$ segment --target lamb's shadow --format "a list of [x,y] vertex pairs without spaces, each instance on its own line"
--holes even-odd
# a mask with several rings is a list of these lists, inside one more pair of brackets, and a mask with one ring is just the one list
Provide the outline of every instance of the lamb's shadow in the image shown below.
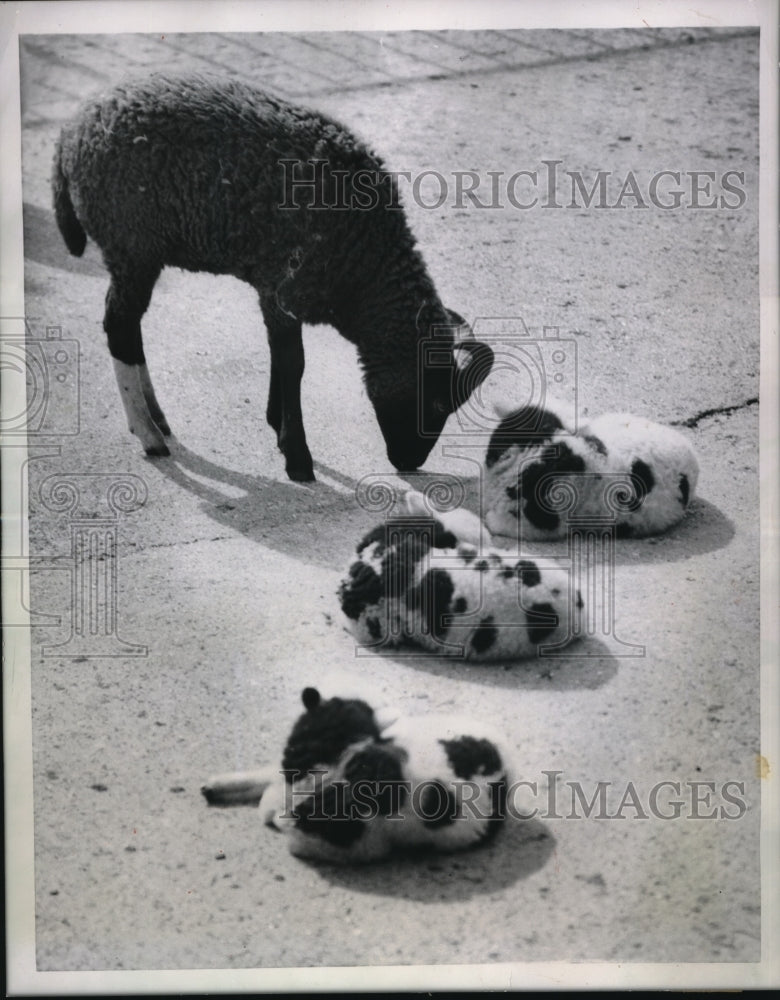
[[[203,510],[218,523],[263,545],[305,562],[331,569],[342,569],[359,538],[374,525],[377,517],[359,507],[355,499],[354,483],[336,471],[320,465],[318,471],[339,484],[341,489],[320,480],[310,484],[300,484],[244,474],[215,463],[190,450],[175,439],[170,438],[170,457],[152,459],[160,473],[184,490],[203,500]],[[223,492],[219,487],[228,487],[230,492]],[[235,491],[241,491],[243,496],[235,497]]]
[[631,660],[642,659],[642,650],[609,637],[610,645],[605,640],[589,637],[580,641],[571,643],[552,655],[541,655],[524,660],[500,661],[477,664],[463,659],[422,653],[409,647],[408,652],[395,649],[372,651],[357,646],[354,653],[359,659],[377,657],[438,677],[490,687],[524,691],[544,691],[595,690],[609,683],[617,673],[622,659]]
[[437,854],[417,855],[361,866],[351,867],[314,862],[305,862],[317,868],[324,880],[351,891],[411,900],[424,903],[456,902],[499,891],[534,874],[548,862],[555,849],[555,839],[543,823],[536,819],[520,820],[508,819],[492,842],[470,851],[447,855]]
[[[615,565],[672,563],[726,547],[735,535],[735,525],[713,504],[703,498],[694,497],[683,520],[664,534],[640,539],[616,539],[614,551]],[[565,557],[568,550],[567,540],[548,541],[530,541],[522,543],[522,549],[555,559]],[[479,477],[468,478],[458,477],[465,496],[463,506],[479,516],[481,502]],[[435,474],[417,473],[412,477],[401,476],[416,490],[431,489],[442,477]],[[514,550],[518,548],[518,539],[495,537],[494,544]]]

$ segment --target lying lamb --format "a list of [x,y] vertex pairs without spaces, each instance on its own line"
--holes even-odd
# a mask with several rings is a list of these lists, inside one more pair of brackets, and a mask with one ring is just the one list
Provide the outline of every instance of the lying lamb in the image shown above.
[[584,524],[598,520],[615,523],[618,537],[640,537],[664,532],[682,519],[697,486],[699,471],[697,458],[687,438],[675,429],[626,413],[605,414],[578,427],[562,408],[523,407],[504,413],[491,438],[485,455],[485,524],[494,535],[531,540],[552,539],[566,535],[570,517]]
[[[357,547],[356,556],[339,588],[340,604],[350,630],[361,644],[378,648],[409,646],[439,654],[480,662],[537,656],[541,644],[561,644],[567,636],[579,630],[570,628],[571,602],[569,573],[553,565],[551,569],[530,558],[519,559],[488,545],[488,537],[477,517],[463,510],[432,516],[419,492],[406,493],[407,516],[389,519],[370,532]],[[583,602],[578,590],[575,597],[577,611],[582,612]]]
[[476,846],[493,836],[504,817],[507,785],[506,753],[496,739],[494,728],[447,716],[399,717],[389,712],[375,712],[364,700],[335,697],[324,701],[316,688],[306,688],[301,695],[305,710],[293,726],[284,751],[281,767],[272,778],[269,772],[216,776],[201,789],[211,805],[230,805],[259,802],[264,823],[288,835],[290,852],[299,857],[344,864],[378,861],[398,852],[421,849],[449,852]]
[[272,354],[267,416],[293,481],[315,478],[301,413],[300,386],[304,368],[302,324],[329,323],[356,347],[391,464],[408,471],[423,465],[450,414],[464,402],[491,367],[492,351],[472,338],[462,319],[442,306],[400,207],[395,181],[376,156],[340,124],[316,112],[291,105],[234,78],[156,75],[124,84],[88,102],[61,133],[54,158],[53,191],[56,220],[70,253],[81,256],[89,236],[101,249],[110,279],[103,322],[128,423],[149,455],[166,455],[169,427],[154,393],[144,354],[140,324],[163,266],[234,275],[257,289]]

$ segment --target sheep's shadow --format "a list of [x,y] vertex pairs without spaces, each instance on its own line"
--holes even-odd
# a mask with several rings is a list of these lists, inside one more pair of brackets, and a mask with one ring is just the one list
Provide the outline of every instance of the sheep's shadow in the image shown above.
[[[169,443],[171,454],[164,458],[154,458],[155,468],[178,487],[194,495],[203,502],[203,510],[219,524],[254,541],[300,560],[330,569],[342,569],[359,538],[375,524],[377,518],[356,504],[353,481],[336,471],[319,465],[317,470],[338,484],[334,486],[324,481],[302,484],[250,475],[226,468],[192,451],[171,436]],[[227,487],[230,492],[223,492],[219,487]],[[236,490],[244,495],[236,498]]]
[[[617,539],[614,548],[614,564],[619,565],[671,563],[718,550],[727,546],[736,534],[735,525],[714,504],[700,497],[694,497],[683,520],[663,534],[639,539]],[[494,536],[493,542],[500,547],[507,547],[512,551],[521,549],[558,560],[568,554],[567,540],[518,542],[517,538],[511,539]],[[480,517],[481,503],[481,481],[478,477],[457,477],[465,497],[463,505],[466,509]],[[413,477],[400,476],[418,490],[432,490],[443,477],[434,473],[415,473]]]
[[609,683],[617,674],[621,659],[641,659],[645,656],[642,648],[623,643],[613,636],[604,640],[591,637],[569,644],[560,650],[552,651],[554,655],[539,655],[525,660],[497,661],[477,664],[463,659],[422,652],[411,647],[401,652],[397,649],[373,650],[355,646],[355,658],[362,660],[373,658],[390,661],[433,676],[495,688],[523,691],[546,691],[595,690]]
[[324,880],[350,891],[405,899],[423,903],[457,902],[506,889],[509,885],[527,878],[543,868],[555,851],[555,839],[544,824],[536,818],[523,820],[508,818],[502,828],[489,843],[471,850],[454,854],[413,854],[376,863],[350,867],[311,861],[304,862],[317,870]]

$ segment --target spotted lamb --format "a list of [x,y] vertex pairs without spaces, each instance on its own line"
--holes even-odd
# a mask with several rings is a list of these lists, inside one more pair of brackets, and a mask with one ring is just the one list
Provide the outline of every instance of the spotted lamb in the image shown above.
[[361,644],[378,649],[407,648],[479,662],[525,658],[537,655],[541,646],[564,645],[569,635],[578,633],[569,616],[583,612],[583,602],[578,590],[572,597],[569,573],[548,560],[520,558],[486,544],[487,535],[477,517],[463,510],[432,516],[419,492],[406,494],[407,515],[386,520],[363,538],[338,592],[347,626]]
[[698,460],[686,436],[674,429],[628,413],[609,413],[579,425],[561,408],[522,407],[504,413],[489,442],[485,458],[485,524],[494,535],[523,540],[548,540],[566,535],[571,517],[584,523],[614,524],[618,538],[654,535],[670,528],[683,518],[697,486],[699,471]]
[[304,711],[293,726],[274,780],[262,777],[253,782],[245,775],[216,776],[202,788],[210,804],[254,803],[261,791],[260,811],[264,823],[287,835],[290,852],[299,857],[340,864],[354,864],[383,860],[395,854],[421,850],[448,852],[474,847],[491,839],[504,818],[508,783],[507,754],[492,727],[454,717],[431,714],[420,718],[375,710],[362,699],[334,697],[324,700],[317,689],[309,687],[302,692]]
[[355,346],[391,464],[408,471],[423,465],[450,414],[463,403],[491,368],[492,351],[474,340],[461,318],[443,307],[400,207],[395,180],[379,158],[340,124],[316,112],[287,103],[233,77],[156,75],[123,84],[88,102],[62,130],[54,156],[53,191],[56,220],[69,252],[80,257],[89,237],[100,247],[110,278],[103,324],[130,430],[139,437],[148,455],[168,455],[169,425],[156,398],[145,360],[140,323],[164,266],[234,275],[256,288],[270,344],[271,372],[266,418],[277,435],[289,478],[304,481],[315,478],[301,413],[300,386],[304,368],[302,324],[330,324]]

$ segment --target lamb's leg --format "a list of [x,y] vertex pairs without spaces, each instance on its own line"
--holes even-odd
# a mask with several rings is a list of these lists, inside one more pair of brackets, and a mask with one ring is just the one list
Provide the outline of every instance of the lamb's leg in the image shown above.
[[104,327],[113,361],[116,379],[130,431],[139,437],[147,454],[155,456],[169,455],[169,451],[162,434],[151,413],[148,398],[150,392],[158,414],[167,428],[167,423],[155,398],[146,367],[141,334],[141,319],[148,306],[159,270],[110,266],[112,278],[107,294]]
[[267,414],[268,420],[273,428],[278,421],[277,434],[278,446],[285,456],[287,474],[291,480],[305,482],[314,480],[312,459],[306,441],[301,408],[300,389],[304,368],[304,355],[301,323],[280,310],[273,301],[264,297],[261,302],[271,353],[271,381]]
[[210,805],[225,806],[250,805],[258,805],[267,787],[279,778],[279,767],[266,767],[249,771],[224,773],[211,776],[200,789],[202,793]]

